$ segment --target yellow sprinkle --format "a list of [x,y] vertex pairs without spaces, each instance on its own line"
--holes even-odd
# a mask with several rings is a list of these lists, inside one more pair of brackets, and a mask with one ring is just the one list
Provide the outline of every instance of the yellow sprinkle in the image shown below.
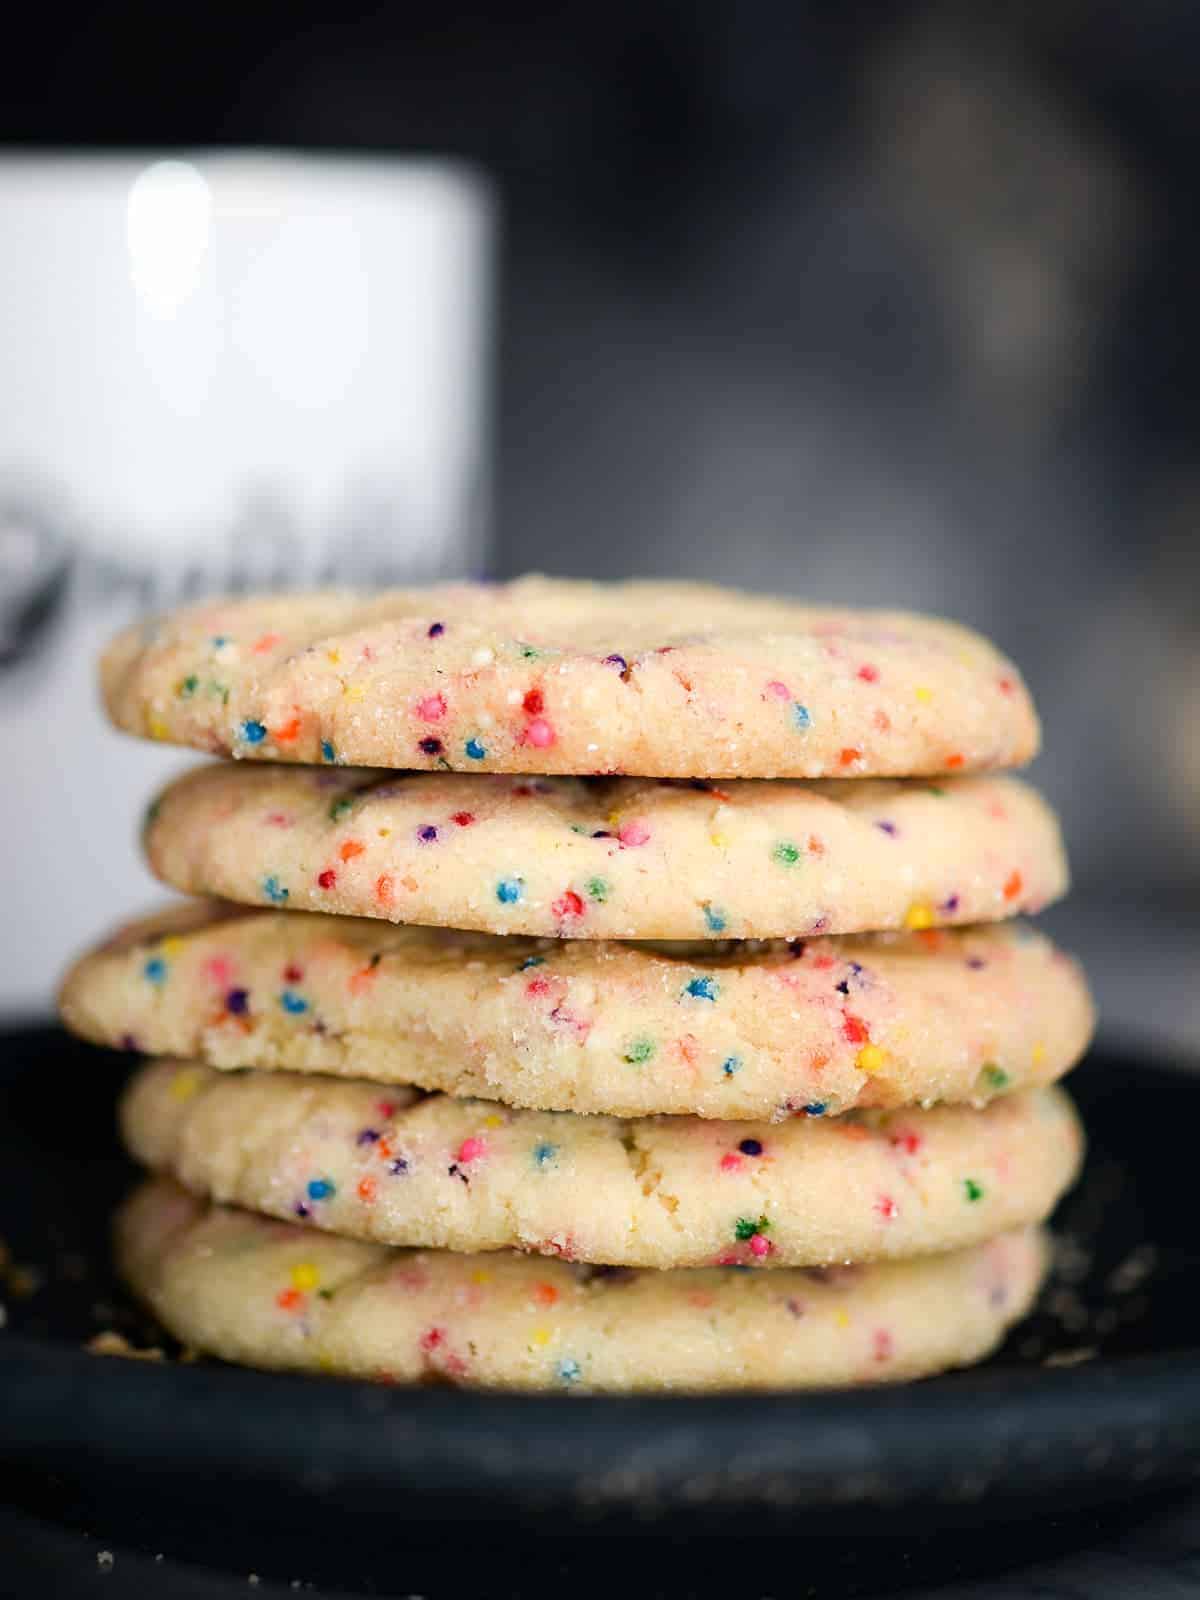
[[489,1284],[492,1280],[491,1272],[481,1269],[474,1271],[471,1275],[471,1282],[481,1286]]
[[834,1314],[834,1321],[836,1326],[840,1329],[847,1329],[850,1325],[851,1320],[848,1312],[843,1308],[839,1308]]
[[495,1129],[503,1126],[503,1120],[500,1116],[492,1114],[485,1119],[484,1126],[490,1129]]
[[531,1343],[538,1346],[544,1346],[549,1343],[552,1337],[552,1331],[544,1327],[534,1329],[531,1335]]
[[181,1101],[187,1100],[196,1093],[200,1085],[200,1075],[194,1071],[186,1070],[177,1073],[171,1081],[170,1090],[172,1098]]
[[169,737],[169,731],[163,719],[155,713],[150,713],[147,720],[148,733],[152,739],[166,741]]
[[926,930],[933,926],[934,920],[933,908],[928,901],[918,901],[911,904],[906,913],[904,920],[905,927],[911,930]]
[[390,828],[378,828],[378,836],[382,838],[388,837],[391,831]]
[[1032,1058],[1033,1065],[1038,1066],[1044,1063],[1047,1053],[1045,1042],[1039,1042],[1033,1047]]
[[331,650],[327,652],[327,660],[334,665],[339,664],[341,659],[339,650]]
[[885,1063],[886,1054],[877,1044],[867,1043],[858,1053],[856,1059],[856,1066],[863,1072],[869,1074],[879,1071]]
[[178,936],[170,936],[159,942],[158,951],[164,956],[170,959],[181,953],[184,948],[184,940]]
[[728,843],[728,837],[720,833],[714,833],[710,835],[710,842],[714,847],[721,848],[725,848]]
[[927,687],[919,687],[915,690],[915,694],[918,701],[925,703],[929,702],[933,698],[933,693],[931,689]]
[[317,1267],[309,1262],[299,1262],[291,1269],[291,1282],[296,1289],[302,1291],[311,1291],[317,1287],[319,1280],[319,1273]]
[[343,696],[352,701],[360,701],[364,699],[366,695],[366,690],[364,686],[360,684],[349,684],[344,686],[343,691]]
[[322,1351],[318,1353],[317,1360],[318,1367],[323,1371],[328,1372],[334,1370],[335,1365],[334,1358],[328,1352]]

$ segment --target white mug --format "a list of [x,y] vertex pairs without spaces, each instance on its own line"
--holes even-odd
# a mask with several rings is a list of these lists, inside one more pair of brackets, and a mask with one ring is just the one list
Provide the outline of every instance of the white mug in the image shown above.
[[486,560],[488,359],[493,215],[487,183],[453,163],[217,152],[162,156],[0,158],[0,726],[11,761],[0,795],[6,917],[0,952],[0,1011],[42,1009],[66,955],[109,922],[156,899],[135,849],[137,815],[164,772],[181,766],[180,753],[140,746],[104,729],[94,700],[94,657],[105,639],[131,615],[211,592],[313,584],[417,580],[478,570]]

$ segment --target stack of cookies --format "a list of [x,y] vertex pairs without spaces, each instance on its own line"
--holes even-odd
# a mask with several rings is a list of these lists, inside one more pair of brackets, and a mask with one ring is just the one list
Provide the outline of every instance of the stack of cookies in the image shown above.
[[909,1378],[982,1358],[1032,1303],[1048,1265],[1043,1223],[1079,1168],[1083,1138],[1058,1080],[1084,1051],[1094,1018],[1077,966],[1020,920],[1065,891],[1067,870],[1054,815],[1022,780],[996,774],[1035,753],[1037,720],[1016,669],[969,630],[908,615],[819,609],[697,586],[523,580],[509,585],[247,600],[201,606],[123,633],[103,659],[104,699],[118,727],[230,758],[189,773],[150,805],[144,848],[158,876],[196,899],[122,932],[75,965],[61,994],[66,1024],[90,1040],[148,1054],[124,1094],[121,1125],[130,1150],[155,1173],[117,1218],[117,1253],[127,1280],[186,1345],[252,1365],[527,1389],[614,1391],[819,1386]]

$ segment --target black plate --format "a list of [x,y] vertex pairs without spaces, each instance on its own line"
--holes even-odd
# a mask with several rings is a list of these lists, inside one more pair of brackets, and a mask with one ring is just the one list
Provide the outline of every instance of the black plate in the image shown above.
[[300,1570],[358,1583],[403,1538],[407,1551],[431,1519],[490,1523],[489,1548],[531,1526],[554,1538],[608,1529],[668,1531],[672,1540],[703,1534],[799,1532],[828,1541],[869,1528],[879,1541],[982,1525],[1043,1526],[1050,1506],[1059,1519],[1200,1475],[1200,1341],[1196,1313],[1198,1238],[1191,1192],[1200,1078],[1112,1047],[1095,1053],[1071,1082],[1093,1141],[1084,1179],[1058,1215],[1068,1249],[1036,1313],[983,1368],[894,1389],[748,1398],[504,1397],[245,1372],[221,1365],[100,1360],[81,1347],[100,1328],[120,1328],[141,1344],[155,1334],[113,1281],[107,1259],[107,1213],[134,1177],[112,1135],[112,1102],[129,1060],[80,1046],[51,1028],[6,1033],[0,1087],[0,1231],[18,1268],[32,1267],[37,1288],[9,1268],[8,1328],[0,1339],[0,1497],[203,1559],[218,1525],[224,1562],[245,1572],[265,1548]]

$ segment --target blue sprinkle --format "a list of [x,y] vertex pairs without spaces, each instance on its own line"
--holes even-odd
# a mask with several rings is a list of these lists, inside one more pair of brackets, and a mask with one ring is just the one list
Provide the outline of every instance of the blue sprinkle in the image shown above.
[[805,1114],[811,1117],[816,1117],[823,1116],[826,1112],[827,1107],[825,1103],[815,1101],[807,1104],[802,1108]]
[[309,1181],[307,1185],[307,1193],[310,1200],[319,1201],[331,1198],[336,1192],[336,1186],[332,1180],[325,1178],[317,1178]]
[[273,874],[267,876],[263,882],[263,890],[268,899],[275,904],[283,904],[289,899],[289,890],[281,885],[277,877]]
[[233,988],[226,993],[225,1000],[226,1010],[233,1015],[245,1015],[249,1008],[249,992],[243,988]]
[[693,978],[685,987],[684,994],[693,998],[706,1000],[711,1002],[716,1000],[719,990],[719,985],[714,978],[707,976]]
[[266,737],[267,729],[263,723],[249,718],[241,723],[241,736],[244,741],[250,744],[259,744]]
[[472,737],[465,742],[465,752],[469,759],[478,761],[484,759],[487,753],[486,749],[479,739]]
[[285,990],[280,996],[280,1003],[283,1009],[290,1014],[297,1015],[305,1012],[308,1008],[308,1002],[301,996],[290,990]]
[[438,831],[435,825],[428,824],[420,826],[417,830],[417,837],[420,842],[425,843],[431,843],[436,841],[438,837]]
[[445,631],[445,627],[443,623],[439,622],[433,622],[427,630],[427,637],[434,638],[442,636]]
[[703,904],[703,911],[706,924],[709,931],[715,933],[723,932],[727,925],[724,913],[714,908],[709,902]]
[[160,986],[165,981],[168,969],[167,964],[162,958],[154,957],[146,961],[143,969],[144,975],[150,982]]
[[742,1063],[740,1057],[735,1055],[727,1058],[724,1062],[722,1069],[725,1076],[730,1077],[740,1070]]
[[809,710],[802,703],[796,702],[793,705],[793,718],[796,726],[800,731],[807,730],[811,725],[812,719]]
[[572,1358],[568,1357],[559,1361],[557,1368],[557,1375],[562,1381],[568,1384],[577,1382],[581,1376],[581,1369],[579,1363]]
[[227,636],[218,635],[218,636],[211,636],[210,643],[213,648],[219,649],[226,645],[229,641]]
[[535,1146],[533,1153],[535,1164],[540,1168],[544,1167],[555,1159],[559,1147],[551,1143],[542,1142]]
[[327,763],[334,763],[336,759],[336,753],[333,744],[327,740],[322,740],[320,748],[322,760]]
[[503,879],[496,886],[496,897],[502,904],[512,904],[521,899],[523,891],[523,879],[519,878]]
[[755,1157],[763,1155],[763,1145],[758,1139],[748,1138],[740,1142],[738,1148],[743,1155]]
[[545,957],[538,955],[532,955],[524,960],[519,966],[518,971],[524,971],[545,964]]

